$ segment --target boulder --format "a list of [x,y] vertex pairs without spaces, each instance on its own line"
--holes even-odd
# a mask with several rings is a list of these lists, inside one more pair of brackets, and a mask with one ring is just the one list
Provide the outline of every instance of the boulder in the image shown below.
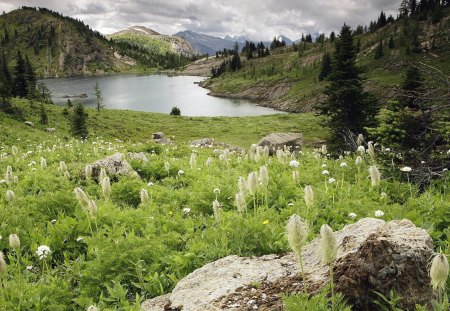
[[162,132],[157,132],[152,134],[154,140],[155,139],[163,139],[165,138],[165,134]]
[[126,161],[124,155],[119,152],[103,159],[97,161],[92,164],[93,170],[93,176],[95,177],[99,175],[101,168],[105,168],[106,171],[109,176],[120,175],[124,175],[129,174],[133,172],[131,165]]
[[287,146],[291,152],[296,151],[300,151],[303,143],[303,135],[299,133],[273,133],[264,137],[258,144],[260,146],[265,147],[265,146],[269,147],[269,154],[271,155],[275,154],[278,149],[283,149]]
[[[409,220],[392,221],[387,223],[380,219],[366,218],[335,232],[339,247],[335,267],[335,281],[336,289],[343,293],[356,310],[378,310],[372,301],[378,298],[373,291],[388,295],[393,287],[402,298],[400,307],[413,308],[415,304],[429,304],[433,295],[430,287],[427,266],[433,251],[432,241],[426,230],[415,227]],[[143,310],[150,311],[174,310],[193,311],[236,310],[282,310],[282,298],[284,294],[302,292],[303,285],[299,272],[299,265],[294,255],[290,253],[285,255],[269,255],[258,257],[247,257],[229,256],[208,264],[190,274],[180,281],[170,294],[146,301],[142,306]],[[318,238],[303,248],[302,255],[308,290],[313,294],[321,290],[330,280],[329,267],[321,263],[317,256]]]
[[213,138],[204,138],[192,141],[191,142],[191,147],[199,148],[203,148],[206,147],[211,148],[213,147],[215,143]]
[[24,123],[29,126],[32,127],[34,127],[34,123],[30,121],[25,121]]

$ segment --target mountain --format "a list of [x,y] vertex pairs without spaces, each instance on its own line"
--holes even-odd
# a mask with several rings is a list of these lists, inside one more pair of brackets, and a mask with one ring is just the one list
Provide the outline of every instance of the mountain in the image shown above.
[[280,41],[284,41],[288,47],[289,46],[292,45],[294,42],[290,39],[287,37],[283,35],[280,35],[276,38]]
[[234,46],[234,41],[225,40],[221,38],[203,34],[196,33],[189,30],[179,32],[174,35],[175,36],[183,38],[191,44],[194,49],[203,54],[215,55],[216,52],[225,49],[232,49]]
[[189,42],[182,38],[177,36],[173,36],[163,35],[151,29],[141,26],[133,26],[128,29],[106,36],[108,39],[112,39],[116,41],[125,41],[140,45],[152,52],[162,54],[169,52],[180,54],[187,56],[193,56],[199,53],[193,48]]
[[0,16],[0,53],[4,53],[9,62],[13,63],[18,50],[27,55],[35,68],[38,75],[44,77],[48,77],[101,74],[126,70],[136,65],[136,61],[128,57],[119,55],[111,46],[107,39],[99,33],[92,30],[82,22],[44,8],[24,7]]
[[[255,52],[252,59],[248,60],[246,55],[241,55],[242,67],[236,71],[225,69],[221,75],[204,81],[202,85],[211,90],[211,94],[223,97],[244,98],[261,101],[260,104],[286,111],[297,112],[311,111],[317,103],[323,100],[325,96],[323,92],[328,82],[318,80],[324,52],[334,53],[335,45],[327,40],[322,44],[313,39],[312,43],[307,42],[295,46],[289,45],[270,50],[270,56],[258,57]],[[450,30],[450,8],[442,8],[442,17],[437,21],[433,14],[430,18],[420,17],[409,18],[407,23],[402,19],[387,24],[371,31],[355,33],[354,40],[355,48],[359,48],[356,61],[361,71],[361,76],[365,89],[373,92],[382,103],[395,99],[398,93],[398,86],[402,85],[406,71],[413,63],[425,66],[431,66],[427,70],[432,73],[431,67],[450,76],[450,43],[449,38]],[[210,61],[210,68],[220,68],[227,58],[215,58]],[[380,41],[382,37],[383,53],[381,57],[375,57]],[[195,67],[193,63],[185,69],[191,73]],[[207,64],[202,64],[202,72],[207,72]],[[317,38],[318,34],[314,33],[312,37]]]

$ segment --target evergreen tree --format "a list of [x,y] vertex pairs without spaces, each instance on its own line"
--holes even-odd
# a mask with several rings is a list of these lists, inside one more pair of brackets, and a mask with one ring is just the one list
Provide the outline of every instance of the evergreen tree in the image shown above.
[[40,123],[43,124],[48,124],[48,117],[43,103],[41,103],[40,108]]
[[378,59],[384,56],[383,43],[381,37],[380,40],[375,52],[374,58],[377,59]]
[[410,66],[407,71],[402,85],[403,95],[400,100],[405,106],[411,108],[418,108],[417,104],[418,98],[418,94],[421,92],[423,84],[423,78],[421,74],[419,69],[415,66]]
[[241,62],[238,49],[238,45],[236,41],[234,48],[233,55],[230,64],[230,68],[232,71],[236,71],[241,68]]
[[17,60],[15,68],[14,77],[15,75],[14,82],[14,94],[15,96],[23,98],[27,96],[28,91],[27,86],[26,65],[25,61],[22,56],[20,50],[17,53]]
[[389,49],[391,49],[395,48],[394,36],[392,34],[389,38],[388,45]]
[[318,78],[319,80],[320,81],[321,81],[327,78],[331,72],[332,71],[331,60],[330,54],[327,52],[325,52],[322,59],[321,71]]
[[333,43],[334,43],[334,42],[336,38],[335,32],[333,30],[330,35],[330,42]]
[[51,97],[52,97],[52,93],[51,92],[45,84],[46,83],[40,82],[39,83],[37,87],[38,89],[38,96],[41,101],[48,104],[53,104]]
[[102,104],[103,100],[102,96],[102,92],[99,84],[97,80],[96,82],[95,89],[96,103],[97,107],[97,111],[100,112],[100,109],[104,108],[104,105]]
[[77,103],[74,109],[74,113],[72,119],[72,135],[79,138],[84,139],[86,139],[88,135],[87,122],[86,124],[87,118],[87,114],[84,109],[84,107],[81,103]]
[[377,111],[377,103],[374,97],[364,91],[359,75],[359,71],[355,64],[356,58],[351,28],[345,23],[335,44],[335,52],[333,56],[332,72],[329,76],[330,84],[326,89],[327,100],[319,104],[317,108],[320,114],[328,117],[325,121],[332,133],[331,137],[330,146],[336,149],[340,148],[345,150],[345,140],[344,136],[349,131],[353,133],[364,133],[364,127],[373,124],[373,118]]
[[0,98],[3,102],[7,102],[11,96],[12,94],[12,80],[10,72],[8,66],[6,58],[4,52],[0,61]]
[[28,56],[26,56],[25,61],[25,76],[27,88],[27,98],[32,99],[35,97],[36,93],[36,85],[37,81],[35,73],[33,68],[29,60]]

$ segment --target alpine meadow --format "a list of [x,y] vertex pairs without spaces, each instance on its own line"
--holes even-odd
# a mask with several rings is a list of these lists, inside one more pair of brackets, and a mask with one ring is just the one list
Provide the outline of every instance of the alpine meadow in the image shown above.
[[0,120],[0,310],[71,310],[214,311],[218,310],[311,311],[395,311],[450,311],[450,0],[411,0],[359,2],[268,0],[258,2],[169,0],[78,2],[4,0],[0,5]]

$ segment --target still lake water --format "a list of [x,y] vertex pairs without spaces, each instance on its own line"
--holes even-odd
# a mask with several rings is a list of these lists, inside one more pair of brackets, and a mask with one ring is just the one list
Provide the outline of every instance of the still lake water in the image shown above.
[[150,112],[156,112],[168,114],[174,106],[179,107],[183,116],[247,116],[276,114],[281,112],[268,108],[259,106],[253,102],[246,100],[220,98],[207,95],[209,91],[194,83],[203,81],[203,77],[152,75],[141,76],[135,75],[116,75],[100,77],[76,77],[47,79],[43,80],[52,93],[52,98],[55,104],[65,105],[68,99],[63,97],[82,94],[86,94],[88,98],[71,98],[72,102],[79,101],[89,107],[96,107],[96,99],[94,89],[98,80],[102,93],[104,108],[132,110]]

